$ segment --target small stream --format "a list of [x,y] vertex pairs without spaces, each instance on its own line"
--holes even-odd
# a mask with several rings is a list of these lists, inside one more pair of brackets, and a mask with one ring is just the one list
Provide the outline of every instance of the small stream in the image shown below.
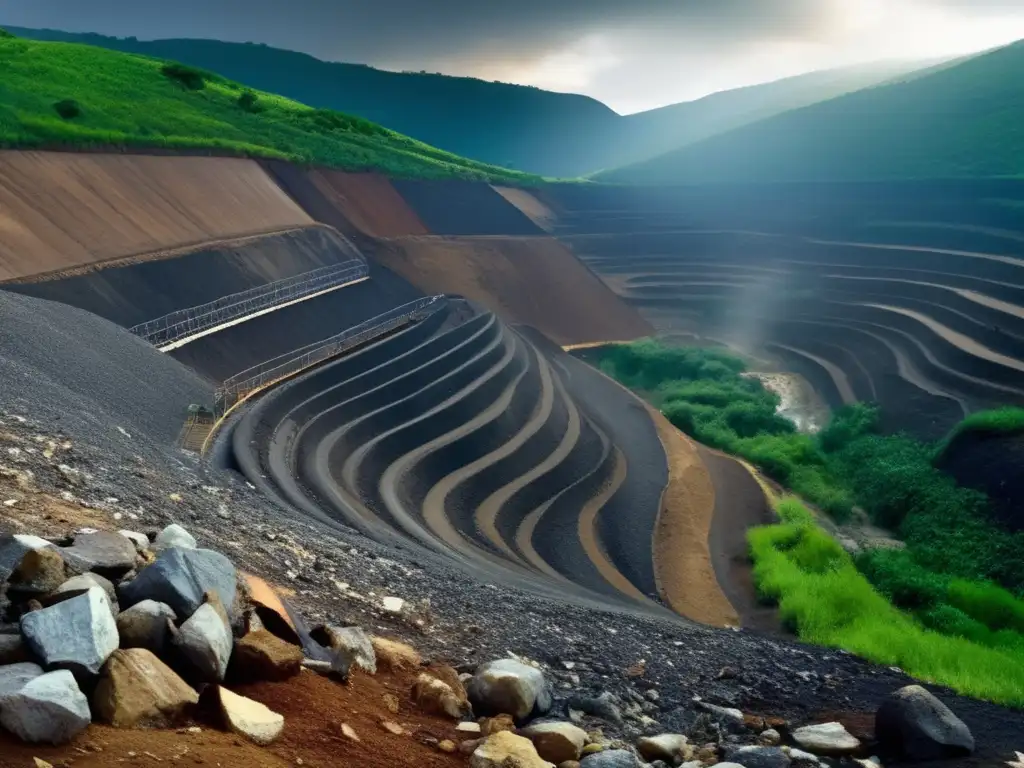
[[779,415],[793,422],[799,431],[814,434],[827,425],[830,413],[828,408],[806,380],[798,374],[783,372],[759,372],[753,371],[741,375],[759,379],[766,388],[779,395],[781,401],[777,411]]

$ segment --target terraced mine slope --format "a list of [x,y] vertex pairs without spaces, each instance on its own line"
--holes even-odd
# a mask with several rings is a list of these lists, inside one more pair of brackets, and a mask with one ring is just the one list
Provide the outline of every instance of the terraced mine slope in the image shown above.
[[887,427],[939,438],[969,410],[1024,401],[1024,227],[1017,212],[1024,186],[1017,182],[965,183],[841,185],[699,189],[629,190],[560,187],[537,194],[559,213],[555,233],[622,298],[664,332],[682,333],[775,357],[785,367],[805,374],[833,407],[856,399],[881,402]]
[[509,326],[489,312],[480,312],[455,299],[425,320],[274,389],[241,414],[230,437],[234,459],[248,478],[274,496],[314,515],[337,519],[381,541],[439,551],[479,575],[543,593],[661,612],[652,556],[653,536],[667,479],[665,456],[649,414],[629,393],[562,352],[534,330]]

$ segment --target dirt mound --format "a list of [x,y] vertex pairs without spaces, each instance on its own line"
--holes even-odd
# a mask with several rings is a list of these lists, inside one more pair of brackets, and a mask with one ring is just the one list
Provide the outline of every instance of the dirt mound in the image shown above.
[[[164,730],[131,730],[92,725],[70,744],[59,747],[23,744],[7,734],[0,734],[0,768],[21,768],[32,765],[32,757],[39,757],[57,765],[70,758],[76,768],[107,768],[114,765],[149,767],[160,761],[176,765],[210,765],[225,768],[274,768],[299,765],[315,768],[344,765],[372,768],[407,766],[434,768],[465,764],[465,757],[443,753],[420,742],[423,737],[461,741],[452,721],[426,716],[413,708],[409,698],[416,671],[401,675],[379,674],[373,677],[356,673],[346,686],[306,672],[284,683],[268,683],[239,687],[236,692],[263,703],[285,717],[285,730],[277,742],[262,748],[217,728],[215,723],[199,719],[199,732]],[[405,731],[404,735],[391,734],[380,725],[382,720],[397,722]],[[387,710],[384,695],[394,696],[401,704],[397,715]],[[342,734],[342,722],[351,726],[360,740],[356,742]]]
[[245,159],[0,151],[0,280],[44,274],[135,254],[157,251],[206,241],[280,230],[312,223],[309,217],[270,179],[257,163]]
[[547,232],[551,232],[557,222],[557,216],[554,211],[529,192],[518,188],[496,186],[492,185],[492,188],[529,218],[539,227]]
[[510,321],[534,326],[560,344],[575,344],[605,339],[626,340],[649,335],[653,329],[587,269],[563,246],[554,239],[525,237],[489,238],[416,237],[382,242],[375,255],[379,261],[427,293],[454,293],[478,302]]
[[427,228],[405,202],[386,177],[371,173],[349,173],[327,169],[304,170],[289,163],[277,161],[264,161],[264,167],[281,187],[316,220],[330,225],[350,235],[368,235],[376,237],[392,237],[428,234]]
[[482,182],[401,180],[391,182],[431,233],[438,235],[505,235],[509,236],[542,235],[543,231],[521,211],[490,186]]

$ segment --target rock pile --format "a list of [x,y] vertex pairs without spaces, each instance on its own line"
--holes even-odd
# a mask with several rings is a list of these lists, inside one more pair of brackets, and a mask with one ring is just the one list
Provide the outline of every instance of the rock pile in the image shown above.
[[[0,725],[26,742],[64,744],[95,720],[117,727],[171,727],[187,718],[208,693],[221,712],[224,727],[261,744],[271,743],[284,729],[282,716],[223,687],[225,680],[244,682],[286,679],[300,672],[305,656],[303,648],[265,629],[242,579],[229,559],[215,551],[198,548],[196,540],[180,525],[170,525],[153,538],[135,531],[109,532],[87,530],[61,543],[25,534],[0,536]],[[331,662],[347,674],[349,664],[375,665],[370,639],[356,627],[331,631],[348,642],[346,660]],[[321,648],[328,657],[335,651]]]

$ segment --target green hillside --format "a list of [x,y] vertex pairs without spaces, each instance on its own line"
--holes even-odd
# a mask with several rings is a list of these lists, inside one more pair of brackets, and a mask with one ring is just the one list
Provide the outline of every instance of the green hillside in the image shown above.
[[1024,174],[1024,47],[1024,41],[915,77],[857,92],[789,112],[701,141],[651,160],[597,175],[598,181],[665,184],[766,181],[842,181],[879,179],[1018,176]]
[[698,140],[783,111],[872,85],[925,64],[891,62],[820,72],[716,94],[702,99],[623,117],[592,98],[515,85],[424,73],[388,72],[361,65],[325,62],[304,54],[260,45],[186,39],[147,41],[98,35],[12,28],[20,35],[31,38],[78,42],[182,62],[215,71],[249,86],[290,97],[306,104],[354,114],[459,155],[502,166],[550,176],[574,177],[646,159]]
[[212,148],[220,151],[322,164],[352,170],[381,170],[394,175],[433,178],[475,178],[518,183],[536,182],[538,178],[466,159],[435,148],[361,118],[323,109],[316,109],[280,96],[251,90],[218,75],[154,59],[77,44],[32,41],[8,36],[0,38],[0,147],[100,146],[186,148]]

